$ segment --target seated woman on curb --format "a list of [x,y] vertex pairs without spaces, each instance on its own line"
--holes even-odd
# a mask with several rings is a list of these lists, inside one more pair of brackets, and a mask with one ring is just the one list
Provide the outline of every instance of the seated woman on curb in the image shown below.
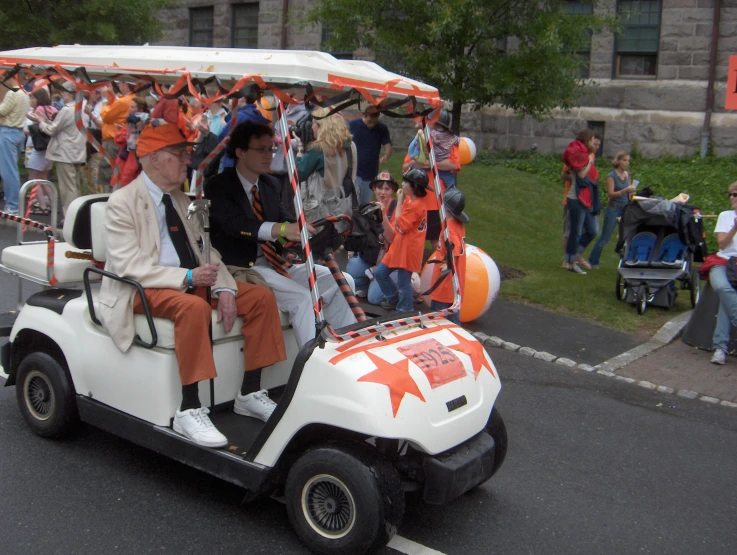
[[367,301],[372,304],[379,305],[385,299],[378,284],[373,278],[373,272],[383,256],[393,239],[394,233],[391,223],[396,205],[396,201],[393,197],[399,187],[395,180],[388,171],[383,171],[371,181],[369,186],[380,204],[383,212],[382,228],[381,232],[384,238],[384,247],[377,252],[361,252],[349,259],[347,265],[347,271],[354,279],[356,287],[356,296],[361,297],[368,297]]
[[730,325],[737,326],[737,292],[732,286],[727,278],[727,270],[726,265],[729,258],[737,256],[737,241],[735,237],[737,233],[737,182],[730,184],[728,191],[732,209],[720,213],[715,229],[719,250],[716,255],[712,255],[707,258],[702,269],[702,274],[708,271],[708,278],[712,287],[719,297],[720,302],[716,325],[713,337],[713,352],[711,363],[721,365],[725,364],[730,337]]

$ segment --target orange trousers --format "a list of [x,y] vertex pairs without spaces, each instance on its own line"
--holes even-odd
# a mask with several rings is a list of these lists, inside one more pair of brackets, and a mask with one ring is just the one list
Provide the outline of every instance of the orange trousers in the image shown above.
[[[168,319],[174,322],[175,350],[182,386],[217,377],[208,330],[212,316],[212,309],[217,308],[218,301],[214,297],[209,306],[206,300],[206,287],[196,287],[193,295],[170,289],[146,289],[145,293],[153,317]],[[243,318],[242,334],[244,339],[244,358],[246,371],[262,368],[285,360],[286,356],[278,309],[274,295],[270,289],[261,286],[237,282],[238,291],[235,297],[238,316]],[[143,304],[137,294],[134,299],[134,313],[143,314]]]

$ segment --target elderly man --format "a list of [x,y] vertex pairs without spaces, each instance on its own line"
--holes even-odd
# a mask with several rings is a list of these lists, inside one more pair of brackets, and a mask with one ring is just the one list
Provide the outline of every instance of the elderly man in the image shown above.
[[[199,445],[210,447],[223,447],[228,441],[213,425],[199,401],[198,382],[216,377],[216,372],[207,330],[215,307],[227,334],[232,329],[237,315],[243,318],[245,374],[240,394],[235,398],[234,412],[267,420],[275,406],[265,391],[259,391],[261,369],[286,359],[278,312],[274,295],[266,288],[236,282],[221,264],[218,252],[211,250],[211,264],[204,264],[196,242],[198,230],[185,216],[190,201],[180,188],[185,179],[190,155],[189,146],[175,124],[166,124],[155,128],[149,126],[141,132],[137,151],[144,171],[134,181],[110,196],[106,212],[107,270],[121,276],[138,281],[145,289],[146,297],[153,316],[173,320],[175,333],[175,349],[182,386],[182,404],[174,416],[173,429]],[[134,335],[133,314],[142,312],[142,303],[132,286],[105,277],[102,283],[99,299],[103,323],[118,348],[125,352],[131,345]],[[213,287],[211,307],[206,301],[206,287]]]
[[[243,275],[245,270],[255,270],[273,291],[280,309],[287,311],[299,348],[315,337],[314,313],[304,264],[284,264],[279,255],[280,246],[275,242],[280,237],[299,242],[299,228],[297,223],[290,223],[290,217],[282,203],[278,179],[268,174],[272,159],[274,132],[268,126],[249,122],[237,125],[231,136],[227,153],[236,160],[236,166],[226,170],[205,184],[205,195],[212,201],[211,220],[213,245],[222,253],[223,260],[234,275]],[[325,317],[333,327],[339,328],[356,322],[354,315],[327,267],[316,265],[317,284],[322,297]],[[346,274],[350,287],[354,287],[353,279]]]
[[[387,164],[392,152],[391,138],[387,126],[379,121],[379,113],[375,107],[371,106],[365,110],[362,118],[349,121],[349,128],[356,146],[357,156],[356,183],[359,205],[371,201],[373,193],[370,187],[371,182],[378,173],[379,164]],[[381,158],[378,157],[383,146],[384,154]]]
[[30,104],[27,94],[20,88],[17,80],[13,76],[1,84],[10,89],[0,104],[0,175],[3,180],[6,204],[4,211],[17,215],[18,209],[20,182],[20,177],[17,164],[18,156],[25,143],[25,137],[23,133],[23,129]]

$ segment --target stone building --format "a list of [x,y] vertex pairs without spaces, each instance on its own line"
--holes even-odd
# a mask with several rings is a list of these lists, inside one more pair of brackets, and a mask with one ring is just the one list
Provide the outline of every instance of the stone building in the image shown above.
[[[729,55],[737,55],[737,0],[600,0],[597,9],[603,13],[620,12],[624,31],[618,37],[610,32],[594,34],[589,50],[578,52],[582,60],[582,77],[589,79],[591,86],[580,107],[569,112],[558,111],[544,121],[521,117],[499,106],[488,106],[476,112],[464,113],[462,121],[463,134],[473,138],[479,148],[516,150],[535,148],[542,152],[561,152],[578,130],[588,125],[603,135],[603,154],[609,156],[622,149],[629,150],[635,147],[646,156],[659,156],[668,152],[677,156],[698,153],[709,140],[716,155],[737,154],[737,114],[724,110]],[[167,32],[158,44],[277,49],[319,49],[327,30],[318,25],[301,26],[296,23],[309,5],[309,0],[262,0],[258,2],[234,2],[223,0],[179,0],[176,6],[161,11]],[[391,121],[395,145],[408,141],[413,132],[406,122]],[[583,12],[591,6],[572,0],[567,4],[570,11]],[[353,53],[334,53],[341,57],[350,57]]]

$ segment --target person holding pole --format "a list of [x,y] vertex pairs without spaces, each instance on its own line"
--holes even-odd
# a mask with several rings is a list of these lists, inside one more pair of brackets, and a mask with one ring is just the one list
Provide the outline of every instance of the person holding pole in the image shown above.
[[[182,402],[174,417],[173,429],[201,446],[222,448],[228,441],[213,425],[199,401],[198,382],[217,377],[208,332],[213,308],[217,309],[217,321],[222,322],[226,333],[230,332],[237,317],[243,317],[243,328],[245,373],[240,393],[235,397],[234,412],[266,421],[276,407],[265,391],[259,391],[261,369],[284,360],[286,356],[275,297],[266,287],[236,282],[221,263],[217,251],[210,249],[209,258],[198,250],[196,239],[200,230],[187,217],[189,198],[181,191],[191,154],[185,139],[175,124],[165,124],[158,127],[147,126],[140,135],[137,147],[143,171],[133,182],[111,195],[108,202],[105,221],[107,256],[105,270],[136,281],[143,286],[152,315],[174,321],[175,350],[182,387]],[[108,278],[103,278],[99,297],[101,320],[117,347],[124,352],[130,348],[134,337],[134,313],[143,313],[143,305],[133,286]],[[206,301],[208,288],[212,288],[212,302]]]

